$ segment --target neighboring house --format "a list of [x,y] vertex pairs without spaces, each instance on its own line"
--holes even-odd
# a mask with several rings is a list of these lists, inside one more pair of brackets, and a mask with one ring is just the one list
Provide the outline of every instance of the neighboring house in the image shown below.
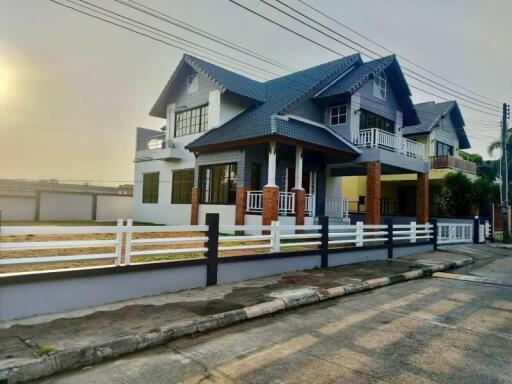
[[283,223],[313,223],[315,216],[327,215],[338,221],[347,217],[347,203],[342,194],[342,177],[366,175],[367,223],[380,223],[381,175],[409,173],[418,174],[417,222],[428,221],[428,161],[424,159],[424,144],[403,137],[404,127],[421,123],[410,98],[411,94],[395,55],[364,63],[357,54],[265,82],[259,82],[185,54],[149,114],[167,120],[162,132],[138,128],[135,164],[134,219],[140,221],[172,224],[203,223],[207,212],[220,212],[221,224],[268,224],[278,219]]
[[[476,177],[476,164],[465,160],[460,155],[460,151],[470,148],[470,144],[464,129],[465,124],[460,110],[456,101],[450,101],[441,103],[429,102],[416,104],[415,108],[421,123],[404,128],[403,136],[422,143],[424,147],[424,157],[430,161],[429,183],[430,187],[430,213],[436,215],[444,176],[451,172],[462,172],[472,179]],[[416,174],[387,175],[382,177],[381,210],[382,214],[396,214],[410,216],[414,216],[416,211]],[[350,201],[349,208],[351,212],[365,212],[366,187],[364,178],[355,178],[351,180],[344,180],[343,193]]]

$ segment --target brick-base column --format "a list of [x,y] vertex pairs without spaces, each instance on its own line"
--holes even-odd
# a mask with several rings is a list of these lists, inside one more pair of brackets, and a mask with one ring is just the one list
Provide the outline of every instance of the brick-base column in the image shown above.
[[429,190],[428,173],[417,173],[417,187],[416,210],[416,220],[418,224],[424,224],[428,222],[429,218]]
[[250,189],[246,187],[237,187],[236,192],[236,197],[235,220],[235,225],[244,225],[245,221],[245,214],[247,207],[246,208],[247,196],[247,192]]
[[366,211],[366,223],[375,225],[376,224],[380,224],[381,219],[380,214],[381,186],[381,163],[377,161],[378,162],[370,162],[366,164],[367,170],[367,176]]
[[305,190],[301,188],[299,189],[292,189],[295,194],[295,221],[296,225],[304,225],[305,219]]
[[198,225],[198,219],[199,201],[200,191],[198,187],[193,187],[192,189],[191,202],[191,211],[190,224],[193,225]]
[[270,225],[272,221],[277,221],[278,219],[279,190],[278,186],[265,186],[263,189],[262,215],[262,225]]

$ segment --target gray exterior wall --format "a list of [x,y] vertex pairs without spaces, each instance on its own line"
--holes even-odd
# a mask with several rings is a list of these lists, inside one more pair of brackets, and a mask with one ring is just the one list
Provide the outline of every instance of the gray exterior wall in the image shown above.
[[396,120],[396,111],[401,109],[395,96],[391,88],[391,85],[388,77],[387,86],[387,95],[386,101],[374,96],[373,92],[374,86],[374,79],[369,79],[358,91],[361,96],[361,108],[377,114],[395,122]]
[[209,80],[201,74],[198,75],[198,91],[191,93],[187,93],[186,84],[187,76],[195,72],[192,68],[188,68],[188,70],[183,72],[183,74],[177,82],[173,92],[175,96],[171,97],[167,104],[176,103],[176,111],[179,112],[179,109],[184,109],[202,105],[208,103],[209,97],[209,92],[218,88]]

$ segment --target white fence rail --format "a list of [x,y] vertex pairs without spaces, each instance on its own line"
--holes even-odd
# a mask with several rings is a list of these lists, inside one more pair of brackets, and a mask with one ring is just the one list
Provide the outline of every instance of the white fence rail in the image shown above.
[[344,198],[339,199],[327,198],[325,200],[325,212],[326,216],[333,217],[340,217],[344,219],[348,218],[348,208],[349,204],[348,199]]
[[[291,214],[295,213],[295,193],[291,192],[279,192],[278,201],[278,210],[281,215]],[[263,191],[248,191],[246,196],[247,212],[262,212],[263,204]],[[306,203],[307,205],[307,198]]]
[[[120,218],[115,226],[24,226],[14,227],[4,226],[0,228],[0,267],[36,264],[56,264],[70,262],[102,260],[111,260],[114,265],[127,265],[134,262],[147,262],[167,260],[183,255],[187,258],[204,257],[209,250],[208,245],[210,233],[208,225],[152,226],[134,226],[131,220],[127,220],[126,226]],[[282,225],[277,221],[269,225],[219,225],[219,233],[236,233],[232,235],[223,235],[218,237],[218,251],[232,255],[235,251],[258,250],[269,252],[278,252],[296,247],[300,250],[330,246],[361,247],[367,245],[426,242],[434,238],[434,226],[428,223],[419,225],[415,222],[393,225],[390,233],[388,225],[368,225],[358,222],[354,225],[330,225],[324,229],[321,225]],[[438,223],[437,240],[439,244],[471,243],[473,239],[473,224],[468,224]],[[1,258],[1,252],[21,252],[35,250],[56,250],[56,255],[42,256],[19,256]],[[69,240],[50,239],[46,241],[47,236],[61,237],[59,235],[102,235],[102,238]],[[480,240],[488,238],[490,234],[489,222],[479,225]],[[239,230],[247,233],[256,232],[261,234],[239,235]],[[69,253],[62,256],[57,250]],[[105,235],[110,235],[111,239],[105,239]],[[77,252],[77,248],[88,252]],[[24,236],[20,241],[16,236]],[[43,236],[39,242],[38,235]]]
[[416,142],[395,134],[384,131],[376,128],[367,129],[361,130],[353,136],[352,140],[358,147],[369,148],[379,148],[391,151],[398,152],[407,156],[420,159],[424,157],[424,144]]
[[314,217],[316,212],[316,198],[315,194],[305,194],[305,214],[308,216]]

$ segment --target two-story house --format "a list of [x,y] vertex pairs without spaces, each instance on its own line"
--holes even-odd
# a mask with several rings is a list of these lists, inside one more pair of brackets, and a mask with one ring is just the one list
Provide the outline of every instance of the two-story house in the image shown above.
[[138,128],[135,164],[134,219],[140,221],[172,224],[203,223],[207,212],[220,213],[221,224],[267,224],[278,219],[285,223],[311,223],[318,214],[343,219],[347,214],[347,202],[342,195],[342,179],[348,176],[365,176],[366,222],[379,224],[381,211],[381,175],[416,174],[417,222],[428,221],[428,181],[429,163],[424,158],[425,144],[404,137],[404,127],[419,125],[420,121],[411,100],[411,94],[396,57],[390,56],[365,63],[357,54],[265,82],[259,82],[185,54],[149,114],[167,120],[162,132]]
[[[465,160],[460,156],[460,151],[471,147],[464,128],[465,124],[460,110],[456,101],[451,101],[438,103],[432,101],[414,105],[421,123],[415,125],[404,127],[403,136],[424,144],[424,158],[429,160],[430,164],[429,181],[430,206],[429,210],[432,215],[437,215],[444,176],[451,172],[462,172],[472,179],[476,178],[476,164]],[[396,214],[406,216],[414,216],[416,211],[416,190],[415,175],[410,173],[397,175],[382,175],[381,214]],[[366,200],[366,178],[361,178],[345,179],[343,185],[343,195],[349,199],[349,212],[364,212]]]

